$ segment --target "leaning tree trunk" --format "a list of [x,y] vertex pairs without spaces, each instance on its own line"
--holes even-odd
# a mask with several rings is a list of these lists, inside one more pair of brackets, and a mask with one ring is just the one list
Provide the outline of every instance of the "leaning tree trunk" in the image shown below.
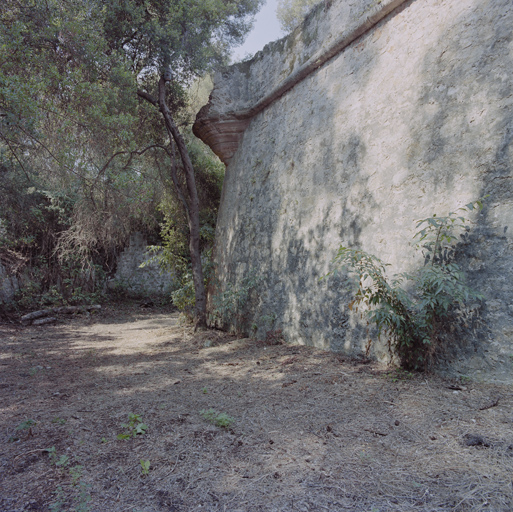
[[[164,119],[166,128],[171,141],[174,141],[178,149],[184,169],[186,181],[188,200],[184,205],[186,211],[190,234],[189,249],[191,257],[192,274],[195,292],[195,329],[201,329],[206,328],[206,297],[201,260],[200,247],[199,202],[196,185],[194,171],[184,140],[173,120],[171,113],[165,101],[165,91],[166,79],[162,76],[159,82],[159,91],[158,101],[144,91],[138,90],[137,95],[158,107]],[[179,197],[185,199],[175,179],[173,179]]]
[[206,296],[201,259],[200,244],[199,202],[195,179],[194,169],[186,147],[185,142],[174,121],[165,100],[165,88],[166,80],[162,76],[159,82],[159,92],[158,103],[159,109],[164,119],[169,138],[174,141],[178,149],[180,155],[184,170],[189,201],[188,202],[188,213],[187,217],[189,226],[190,236],[189,247],[191,259],[193,281],[195,292],[195,328],[206,328]]
[[168,134],[176,144],[183,164],[186,183],[189,199],[189,212],[188,219],[190,234],[189,247],[191,258],[193,280],[195,291],[195,328],[206,328],[206,297],[201,260],[200,245],[199,202],[195,179],[194,170],[183,138],[172,118],[171,113],[165,101],[165,88],[166,80],[162,76],[159,82],[159,109],[163,116]]

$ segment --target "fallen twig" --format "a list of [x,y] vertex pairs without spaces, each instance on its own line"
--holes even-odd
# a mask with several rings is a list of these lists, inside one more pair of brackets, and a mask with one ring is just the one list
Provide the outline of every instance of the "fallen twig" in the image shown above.
[[484,406],[479,408],[479,410],[486,410],[494,407],[498,405],[499,403],[500,397],[493,402]]
[[14,465],[17,459],[18,459],[29,454],[39,452],[43,452],[48,451],[48,448],[42,448],[40,449],[36,449],[25,452],[21,454],[20,454],[14,458],[12,464]]
[[382,436],[386,436],[389,434],[369,429],[362,429],[365,431],[378,435]]

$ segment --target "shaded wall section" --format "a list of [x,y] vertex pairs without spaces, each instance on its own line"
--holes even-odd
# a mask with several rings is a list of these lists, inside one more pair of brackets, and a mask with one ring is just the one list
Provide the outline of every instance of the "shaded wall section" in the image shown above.
[[151,259],[156,255],[149,250],[145,236],[141,232],[136,232],[131,235],[129,245],[118,257],[116,273],[113,279],[109,281],[108,288],[112,290],[118,290],[135,297],[152,296],[165,296],[170,294],[176,287],[176,277],[170,272],[163,271],[160,267],[157,261]]
[[16,293],[19,289],[19,282],[17,277],[9,272],[0,261],[0,305],[3,303],[9,303],[13,301]]
[[[511,381],[513,374],[513,244],[512,141],[513,133],[513,5],[509,0],[460,0],[356,1],[323,2],[292,35],[268,46],[251,61],[233,66],[217,76],[210,103],[199,113],[194,132],[208,142],[228,164],[217,228],[216,259],[220,282],[236,284],[254,269],[262,276],[247,322],[265,328],[261,318],[276,317],[273,328],[281,328],[287,340],[350,353],[361,353],[372,334],[347,308],[349,289],[343,280],[318,281],[330,270],[329,264],[341,244],[358,246],[390,263],[392,273],[405,271],[421,264],[410,245],[417,220],[435,213],[444,214],[490,193],[486,208],[473,219],[472,231],[459,248],[459,258],[475,287],[486,295],[481,330],[458,339],[441,368],[490,380]],[[385,346],[374,344],[376,357],[386,358]],[[223,127],[229,126],[229,146]]]

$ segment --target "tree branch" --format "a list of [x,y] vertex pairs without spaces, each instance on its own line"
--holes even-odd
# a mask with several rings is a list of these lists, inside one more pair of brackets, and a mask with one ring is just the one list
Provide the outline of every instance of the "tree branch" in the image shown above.
[[126,169],[132,160],[134,155],[141,156],[147,151],[153,148],[158,148],[163,149],[167,152],[167,149],[160,145],[156,144],[147,147],[142,150],[138,151],[137,150],[133,151],[119,151],[115,153],[109,158],[107,162],[99,171],[92,184],[92,187],[94,187],[100,177],[107,169],[111,163],[117,156],[129,154],[129,158],[123,167],[123,169]]
[[5,142],[11,151],[12,154],[20,166],[24,173],[28,181],[32,183],[32,180],[26,170],[21,161],[18,157],[16,152],[12,147],[9,140],[0,132],[0,136]]
[[158,106],[158,101],[149,94],[144,91],[140,90],[137,90],[137,95],[142,98],[146,100],[155,106]]

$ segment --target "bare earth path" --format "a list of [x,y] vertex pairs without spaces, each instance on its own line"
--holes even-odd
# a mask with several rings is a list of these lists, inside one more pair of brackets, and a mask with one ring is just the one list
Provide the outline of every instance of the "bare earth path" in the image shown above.
[[[242,340],[214,332],[193,335],[191,329],[177,325],[177,315],[163,310],[125,306],[103,308],[99,315],[63,319],[57,326],[37,327],[0,326],[0,511],[89,511],[102,512],[213,511],[513,511],[513,399],[511,387],[449,381],[434,377],[401,375],[371,363],[341,358],[335,354],[298,346],[269,346],[247,339]],[[199,412],[211,408],[236,420],[226,429],[209,423]],[[127,440],[117,440],[117,435],[135,429],[143,421],[147,431]],[[141,416],[128,427],[130,412]],[[146,476],[141,460],[150,464]]]

